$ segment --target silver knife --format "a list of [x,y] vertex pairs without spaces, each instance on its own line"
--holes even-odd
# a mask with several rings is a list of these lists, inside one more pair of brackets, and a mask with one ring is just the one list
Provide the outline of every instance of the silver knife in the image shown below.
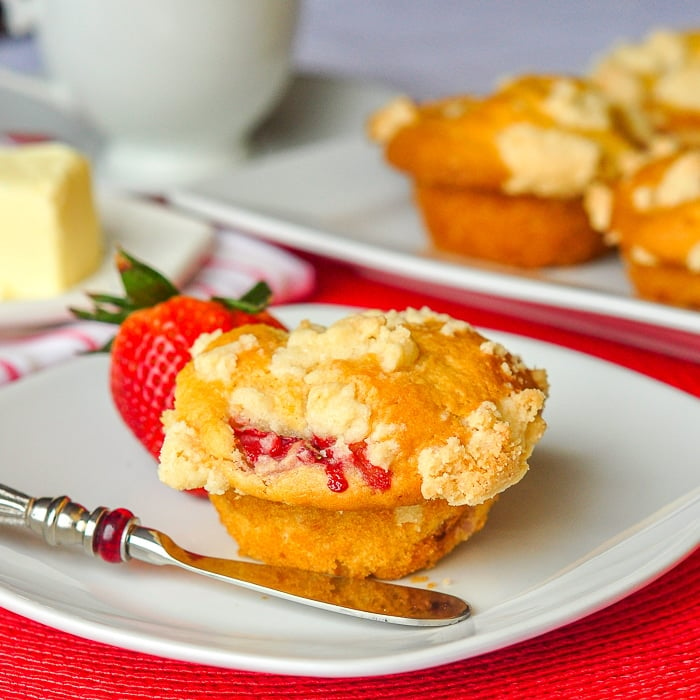
[[329,575],[298,569],[204,556],[182,549],[165,533],[141,526],[138,519],[128,509],[99,507],[91,512],[66,496],[51,498],[34,498],[0,484],[0,525],[27,528],[44,539],[48,545],[78,545],[87,554],[115,564],[134,559],[157,565],[170,565],[266,594],[330,611],[388,623],[417,626],[446,626],[462,621],[470,615],[470,605],[459,598],[438,591],[388,583],[369,578],[363,579]]

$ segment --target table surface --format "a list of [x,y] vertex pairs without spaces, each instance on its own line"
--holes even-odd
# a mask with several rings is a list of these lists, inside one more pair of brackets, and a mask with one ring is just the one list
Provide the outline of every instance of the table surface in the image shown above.
[[[385,677],[342,679],[303,678],[241,672],[159,658],[91,642],[58,631],[0,609],[0,697],[9,700],[23,698],[214,698],[237,697],[359,698],[548,697],[573,698],[663,698],[700,697],[699,629],[700,555],[697,551],[651,584],[601,611],[548,634],[490,654],[437,668]],[[488,89],[495,79],[515,70],[581,71],[593,55],[621,36],[639,37],[655,26],[700,26],[700,10],[694,4],[623,0],[616,2],[554,3],[537,0],[492,3],[452,0],[429,3],[407,3],[397,0],[357,3],[352,0],[309,0],[304,5],[295,58],[300,69],[379,81],[419,97]],[[604,358],[700,397],[700,365],[492,311],[439,299],[365,278],[345,264],[302,253],[317,272],[317,286],[305,301],[391,308],[427,305],[475,324],[539,338]],[[0,40],[0,63],[34,70],[40,66],[30,40]]]

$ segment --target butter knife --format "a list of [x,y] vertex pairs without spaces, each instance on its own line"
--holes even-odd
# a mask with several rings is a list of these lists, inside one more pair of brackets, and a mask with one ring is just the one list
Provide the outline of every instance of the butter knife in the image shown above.
[[204,556],[181,548],[167,535],[161,531],[141,526],[139,520],[128,509],[99,507],[91,512],[66,496],[51,498],[35,498],[0,484],[0,524],[29,529],[51,546],[70,545],[81,546],[85,553],[111,563],[121,563],[133,559],[156,565],[170,565],[272,596],[330,611],[388,623],[417,626],[444,626],[460,622],[470,615],[470,607],[466,602],[454,596],[434,590],[416,588],[376,580],[334,576],[298,569]]

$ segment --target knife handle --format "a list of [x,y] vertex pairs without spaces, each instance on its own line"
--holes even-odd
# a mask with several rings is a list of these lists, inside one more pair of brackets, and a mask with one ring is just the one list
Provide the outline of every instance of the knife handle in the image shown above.
[[67,545],[80,545],[85,553],[102,559],[110,563],[118,563],[129,560],[127,541],[130,530],[139,522],[128,509],[120,508],[112,510],[102,507],[89,511],[66,496],[36,499],[4,485],[0,484],[0,525],[24,527],[41,536],[46,543],[52,546]]
[[30,506],[31,500],[29,496],[8,487],[0,484],[0,525],[19,526],[26,526],[26,514]]

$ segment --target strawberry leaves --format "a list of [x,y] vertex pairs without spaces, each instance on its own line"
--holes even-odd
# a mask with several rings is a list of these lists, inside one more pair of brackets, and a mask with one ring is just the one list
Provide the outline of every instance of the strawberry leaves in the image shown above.
[[[93,302],[93,308],[89,310],[70,308],[71,313],[79,319],[96,321],[120,325],[129,315],[138,310],[152,307],[180,295],[180,290],[162,274],[120,248],[116,253],[115,260],[125,294],[121,297],[103,293],[88,293],[88,298]],[[219,303],[227,309],[240,311],[247,314],[257,314],[263,312],[269,304],[272,296],[272,291],[266,282],[260,281],[238,299],[219,297],[213,297],[212,301]]]
[[211,301],[215,301],[232,310],[238,310],[248,314],[256,314],[265,310],[269,304],[271,297],[271,291],[268,285],[264,282],[259,282],[238,299],[234,299],[219,297],[213,297]]
[[179,290],[165,277],[159,272],[120,249],[116,255],[116,265],[119,272],[129,305],[133,309],[137,309],[151,307],[170,298],[179,294]]

